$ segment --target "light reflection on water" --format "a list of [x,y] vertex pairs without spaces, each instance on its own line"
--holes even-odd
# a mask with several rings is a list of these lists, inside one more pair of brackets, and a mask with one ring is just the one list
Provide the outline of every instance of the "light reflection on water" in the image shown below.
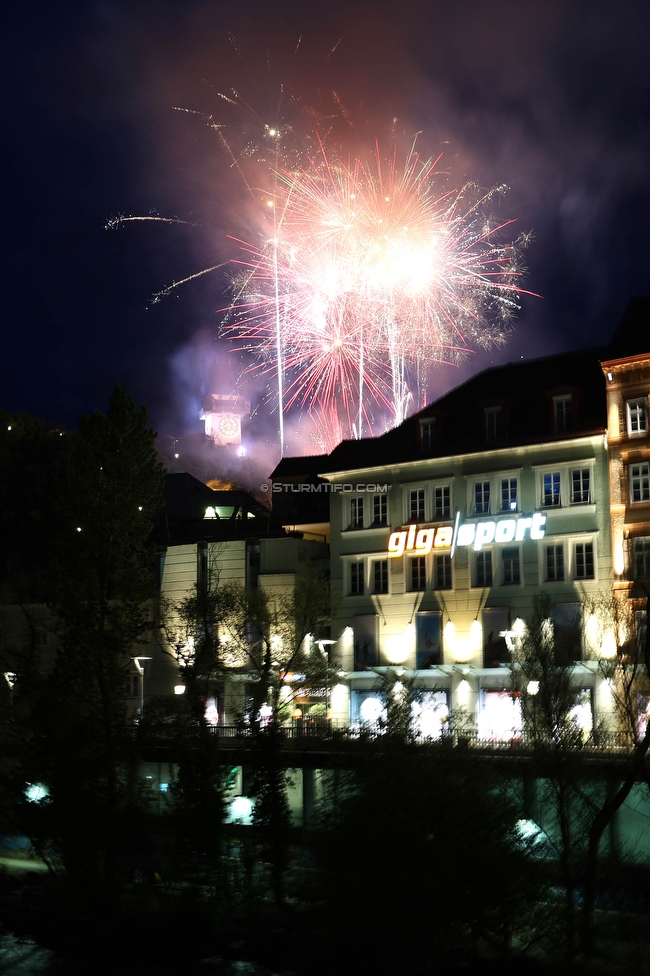
[[20,939],[10,934],[1,934],[0,939],[0,972],[5,976],[76,976],[83,971],[92,972],[94,976],[291,976],[291,974],[278,974],[256,963],[245,961],[225,961],[216,957],[201,961],[179,962],[166,965],[155,959],[149,963],[141,958],[135,960],[127,958],[107,960],[102,957],[102,947],[98,947],[98,955],[70,958],[59,958],[54,951],[44,948],[29,940]]

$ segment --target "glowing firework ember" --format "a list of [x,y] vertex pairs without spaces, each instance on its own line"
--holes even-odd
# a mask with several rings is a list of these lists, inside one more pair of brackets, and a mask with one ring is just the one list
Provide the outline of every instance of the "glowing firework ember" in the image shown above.
[[490,201],[503,187],[480,196],[472,183],[442,197],[436,189],[436,160],[422,160],[414,146],[402,162],[395,151],[387,158],[378,146],[371,160],[330,158],[322,145],[306,167],[278,174],[275,191],[267,203],[271,232],[259,248],[242,243],[241,270],[233,281],[234,300],[223,332],[258,356],[258,370],[277,373],[281,412],[297,405],[319,416],[318,427],[359,437],[389,413],[393,424],[401,422],[412,408],[426,403],[428,374],[433,363],[456,362],[473,349],[504,342],[521,293],[520,246],[499,244],[499,235],[511,221],[497,225],[486,213]]

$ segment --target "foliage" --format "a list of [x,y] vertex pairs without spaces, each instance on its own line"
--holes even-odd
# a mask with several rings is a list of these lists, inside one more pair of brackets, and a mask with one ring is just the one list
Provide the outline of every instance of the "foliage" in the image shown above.
[[353,779],[336,778],[337,795],[327,797],[327,820],[334,832],[324,837],[324,861],[330,872],[329,908],[331,925],[340,917],[355,925],[369,919],[380,938],[357,940],[355,964],[362,970],[417,972],[453,964],[454,970],[467,959],[480,939],[504,955],[509,952],[513,932],[537,892],[524,865],[524,853],[516,831],[517,814],[493,769],[467,750],[454,748],[448,743],[424,746],[404,744],[391,737],[383,749],[366,753],[354,771]]
[[[52,672],[43,675],[26,660],[17,685],[13,746],[17,760],[10,773],[14,815],[40,850],[48,843],[64,870],[68,892],[80,900],[89,885],[101,889],[110,908],[120,870],[119,857],[138,795],[132,771],[137,757],[126,721],[126,668],[150,624],[150,602],[153,592],[152,551],[147,543],[153,515],[160,503],[163,472],[156,458],[153,430],[148,429],[145,408],[138,409],[123,389],[115,387],[105,416],[98,413],[81,420],[65,479],[61,480],[53,508],[57,517],[47,603],[57,622],[59,649]],[[39,803],[29,803],[22,794],[25,782],[46,784],[50,797]]]

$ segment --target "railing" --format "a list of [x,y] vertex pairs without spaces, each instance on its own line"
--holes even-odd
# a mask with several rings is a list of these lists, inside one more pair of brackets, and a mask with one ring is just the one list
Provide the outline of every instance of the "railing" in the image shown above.
[[[404,739],[417,745],[430,745],[441,744],[491,753],[529,755],[535,752],[569,752],[579,755],[597,754],[626,755],[633,751],[634,743],[630,735],[626,732],[595,730],[588,732],[577,731],[572,735],[552,736],[528,735],[518,730],[505,731],[493,736],[479,734],[476,729],[446,729],[437,737],[418,734],[400,735],[376,726],[344,725],[323,722],[312,725],[295,725],[255,730],[247,725],[225,726],[208,726],[209,734],[217,738],[227,748],[252,748],[256,736],[276,735],[284,747],[306,749],[324,747],[331,749],[350,743],[368,743],[387,744],[398,739]],[[156,741],[172,741],[179,733],[171,726],[161,725],[149,731]],[[183,735],[191,734],[191,729],[183,729]],[[200,731],[197,725],[194,732]]]

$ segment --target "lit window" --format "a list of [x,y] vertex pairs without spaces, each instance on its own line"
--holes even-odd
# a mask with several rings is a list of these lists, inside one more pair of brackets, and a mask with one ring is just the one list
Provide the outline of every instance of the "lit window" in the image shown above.
[[503,426],[502,421],[502,406],[485,408],[486,440],[490,442],[498,441],[502,439]]
[[353,562],[350,567],[350,595],[363,595],[365,591],[364,580],[364,563],[360,561],[358,562]]
[[518,547],[509,547],[503,549],[502,554],[503,582],[506,585],[518,584],[521,582],[520,571],[520,559]]
[[572,504],[587,504],[590,500],[590,469],[586,467],[571,470],[571,500]]
[[573,426],[573,422],[572,399],[571,395],[564,395],[553,398],[554,408],[554,414],[555,432],[560,433],[571,430]]
[[477,514],[488,514],[490,510],[490,481],[475,482],[474,489],[474,512]]
[[630,480],[631,502],[637,502],[646,501],[650,500],[650,463],[644,463],[630,465]]
[[542,503],[543,507],[556,507],[560,505],[560,472],[543,473],[542,488]]
[[440,554],[435,556],[434,563],[434,588],[439,590],[452,588],[452,571],[451,556],[448,554]]
[[518,506],[517,497],[517,478],[512,477],[501,479],[501,511],[516,511]]
[[435,418],[431,418],[420,421],[421,443],[421,450],[423,453],[431,450],[435,443],[435,437],[436,431]]
[[626,402],[627,414],[628,435],[638,435],[647,433],[647,401],[645,397],[632,400]]
[[594,579],[594,560],[593,543],[589,542],[587,543],[577,543],[574,550],[575,562],[575,571],[574,575],[576,579]]
[[445,519],[450,518],[450,490],[449,486],[439,486],[434,489],[434,519]]
[[364,501],[363,497],[354,497],[350,499],[350,528],[353,529],[363,528],[364,522]]
[[493,577],[492,570],[492,555],[491,551],[481,551],[476,555],[475,572],[475,585],[478,587],[487,587],[492,586]]
[[634,579],[650,579],[650,537],[638,537],[633,539],[633,567]]
[[424,489],[414,489],[409,491],[409,519],[415,522],[420,521],[424,521],[425,517],[425,494]]
[[558,545],[551,545],[546,547],[546,578],[548,582],[557,581],[563,581],[565,577],[564,570],[564,552],[562,544]]
[[426,589],[426,557],[413,557],[410,561],[410,589],[414,591],[422,591]]
[[373,525],[382,526],[387,524],[387,494],[379,494],[373,496]]
[[388,593],[388,559],[384,560],[376,561],[373,564],[373,592],[379,594],[384,594]]

